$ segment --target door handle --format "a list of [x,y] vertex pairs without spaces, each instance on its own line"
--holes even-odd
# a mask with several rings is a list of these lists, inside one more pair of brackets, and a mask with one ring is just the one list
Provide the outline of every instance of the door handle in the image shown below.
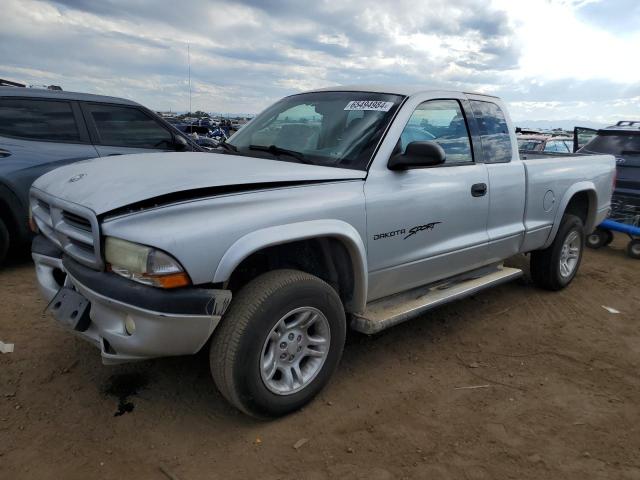
[[478,183],[471,186],[471,193],[473,197],[477,197],[484,196],[487,192],[487,185],[484,183]]
[[0,158],[4,158],[10,156],[11,156],[11,152],[3,149],[0,149]]

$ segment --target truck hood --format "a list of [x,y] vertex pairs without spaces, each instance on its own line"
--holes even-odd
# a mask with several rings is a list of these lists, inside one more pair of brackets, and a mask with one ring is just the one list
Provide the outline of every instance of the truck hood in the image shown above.
[[186,153],[154,153],[103,157],[79,162],[59,168],[42,176],[34,182],[33,187],[59,198],[90,208],[98,215],[120,208],[169,195],[182,199],[189,198],[189,191],[195,197],[223,192],[248,190],[259,187],[265,188],[295,184],[357,179],[363,179],[367,173],[363,171],[312,165],[225,154],[184,152]]

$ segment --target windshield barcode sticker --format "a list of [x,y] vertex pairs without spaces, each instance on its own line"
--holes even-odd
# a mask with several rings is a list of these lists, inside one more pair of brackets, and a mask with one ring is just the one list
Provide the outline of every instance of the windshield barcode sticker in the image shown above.
[[359,101],[350,101],[344,109],[345,110],[356,110],[377,111],[388,112],[393,105],[393,102],[378,101],[368,100],[361,100]]

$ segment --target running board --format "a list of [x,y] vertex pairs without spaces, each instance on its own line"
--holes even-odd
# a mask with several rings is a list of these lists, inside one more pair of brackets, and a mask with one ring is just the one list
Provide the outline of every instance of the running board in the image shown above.
[[472,295],[481,290],[513,280],[523,275],[522,269],[503,267],[498,270],[480,277],[457,282],[425,286],[390,296],[370,303],[362,314],[352,316],[351,329],[367,334],[373,334],[418,316],[429,310],[452,301]]

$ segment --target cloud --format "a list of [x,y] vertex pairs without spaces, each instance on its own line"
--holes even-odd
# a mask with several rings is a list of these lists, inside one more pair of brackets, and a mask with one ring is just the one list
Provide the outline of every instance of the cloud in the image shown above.
[[[601,109],[640,95],[637,88],[640,72],[620,81],[614,73],[627,69],[618,66],[621,56],[606,55],[603,60],[612,78],[602,78],[602,70],[585,61],[591,54],[568,48],[550,51],[560,40],[559,25],[566,25],[570,33],[584,36],[593,31],[598,42],[619,42],[609,31],[626,20],[616,17],[608,23],[597,20],[604,3],[591,0],[532,0],[525,6],[509,0],[351,1],[242,0],[235,2],[196,0],[186,2],[130,0],[3,0],[3,27],[0,31],[0,76],[35,84],[58,83],[66,89],[128,97],[156,109],[184,110],[188,107],[187,42],[190,46],[193,106],[198,109],[227,112],[256,112],[282,96],[306,89],[339,84],[369,83],[421,84],[427,87],[473,90],[499,94],[516,104],[516,110],[535,116],[537,112],[522,102],[538,102],[546,116],[548,102],[561,102],[555,110],[580,113],[589,105]],[[639,34],[637,24],[628,28],[631,36]],[[594,49],[594,39],[587,46]]]
[[615,30],[622,38],[633,32],[637,32],[638,27],[640,24],[640,3],[636,0],[618,0],[615,2],[601,1],[584,1],[578,4],[576,11],[577,17],[601,29],[608,30]]

